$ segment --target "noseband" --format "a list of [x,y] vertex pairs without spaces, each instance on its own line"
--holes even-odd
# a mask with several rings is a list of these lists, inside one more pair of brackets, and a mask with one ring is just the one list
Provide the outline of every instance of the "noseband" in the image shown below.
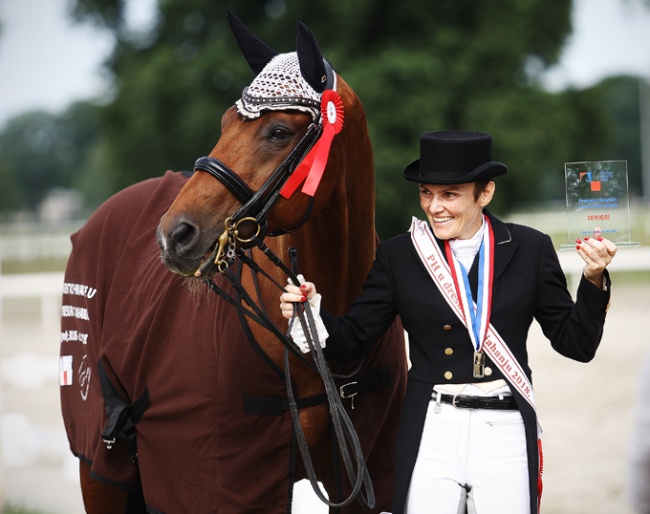
[[[215,247],[209,258],[205,260],[195,272],[195,276],[200,276],[211,263],[215,264],[221,273],[235,261],[235,248],[238,243],[246,248],[255,238],[262,240],[267,234],[267,216],[270,209],[274,205],[283,186],[317,141],[322,133],[321,124],[312,123],[305,134],[288,155],[264,183],[257,192],[253,192],[238,175],[220,160],[209,156],[200,157],[195,163],[193,172],[201,171],[206,172],[221,182],[243,205],[235,213],[224,221],[224,230],[215,243]],[[305,222],[314,200],[310,196],[309,205],[303,218],[296,228]],[[289,227],[267,235],[275,236],[288,232]]]

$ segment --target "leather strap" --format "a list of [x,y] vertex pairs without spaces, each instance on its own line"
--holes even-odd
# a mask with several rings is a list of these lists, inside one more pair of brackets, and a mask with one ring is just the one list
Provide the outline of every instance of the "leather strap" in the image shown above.
[[199,171],[205,171],[224,184],[233,195],[243,204],[249,201],[254,193],[243,180],[221,161],[212,157],[206,156],[196,160],[194,167],[194,172]]
[[99,373],[100,383],[107,419],[101,434],[101,436],[109,450],[118,440],[126,444],[127,451],[133,460],[137,460],[137,432],[135,426],[140,420],[151,403],[148,389],[145,385],[144,392],[132,403],[123,399],[109,379],[101,358],[97,365]]
[[350,398],[359,394],[363,394],[382,387],[390,386],[391,383],[389,371],[387,367],[378,367],[360,376],[354,381],[343,385],[339,387],[339,393],[342,398]]
[[[260,396],[246,395],[244,398],[244,406],[245,410],[248,414],[280,416],[284,412],[290,409],[289,399],[276,396]],[[297,407],[299,410],[304,408],[326,403],[327,399],[326,393],[297,399]]]
[[[344,399],[349,398],[375,390],[380,388],[389,386],[391,383],[389,371],[387,367],[379,367],[359,376],[357,380],[343,385],[339,388],[340,397]],[[279,416],[285,411],[290,409],[289,399],[276,396],[262,396],[246,395],[244,398],[244,407],[246,412],[250,414]],[[316,406],[327,402],[327,394],[320,394],[312,396],[300,398],[296,400],[298,410],[308,407]]]
[[[457,396],[446,394],[441,394],[439,398],[440,402],[452,405],[457,408],[476,409],[509,410],[517,410],[517,404],[515,398],[511,396],[504,397],[503,399],[496,397],[474,396]],[[438,394],[435,390],[432,396],[433,400],[438,401]]]

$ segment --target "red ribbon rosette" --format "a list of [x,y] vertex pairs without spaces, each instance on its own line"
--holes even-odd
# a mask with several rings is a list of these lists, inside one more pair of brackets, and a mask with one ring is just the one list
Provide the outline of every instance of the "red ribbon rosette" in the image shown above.
[[323,127],[323,131],[319,139],[284,185],[280,193],[285,198],[290,198],[301,183],[305,181],[302,192],[313,197],[315,194],[327,163],[331,146],[334,136],[342,130],[344,118],[344,110],[343,103],[338,93],[333,90],[325,90],[321,98],[321,116]]

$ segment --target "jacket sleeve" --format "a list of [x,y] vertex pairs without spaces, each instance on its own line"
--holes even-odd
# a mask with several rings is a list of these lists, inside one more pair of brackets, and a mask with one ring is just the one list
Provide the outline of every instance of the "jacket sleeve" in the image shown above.
[[356,299],[346,315],[338,318],[323,310],[321,314],[329,335],[324,353],[329,360],[343,363],[361,359],[388,328],[395,318],[397,314],[395,306],[393,275],[389,256],[384,243],[378,249],[376,258],[371,268],[362,292]]
[[602,336],[606,314],[610,298],[611,282],[608,271],[604,271],[603,279],[606,287],[602,291],[582,276],[578,287],[575,303],[572,299],[567,287],[566,279],[549,236],[545,235],[541,251],[538,281],[538,297],[535,317],[555,350],[562,355],[581,362],[588,362],[594,357]]

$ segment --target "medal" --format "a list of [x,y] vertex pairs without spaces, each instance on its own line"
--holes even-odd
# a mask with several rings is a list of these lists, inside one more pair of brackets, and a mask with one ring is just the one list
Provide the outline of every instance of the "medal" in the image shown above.
[[474,351],[473,370],[473,378],[484,378],[485,370],[485,354],[481,351]]

